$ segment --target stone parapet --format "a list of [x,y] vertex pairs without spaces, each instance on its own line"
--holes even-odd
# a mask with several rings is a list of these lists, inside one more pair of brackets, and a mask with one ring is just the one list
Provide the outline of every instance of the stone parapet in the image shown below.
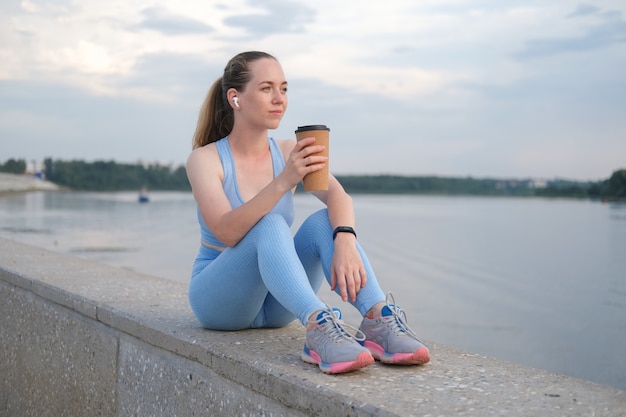
[[281,329],[218,332],[201,329],[188,306],[185,285],[52,252],[0,238],[0,416],[38,416],[358,416],[626,416],[626,392],[596,384],[458,350],[436,343],[429,343],[432,361],[423,367],[395,367],[376,364],[357,372],[333,376],[323,374],[314,366],[305,363],[298,357],[304,341],[304,330],[298,322]]

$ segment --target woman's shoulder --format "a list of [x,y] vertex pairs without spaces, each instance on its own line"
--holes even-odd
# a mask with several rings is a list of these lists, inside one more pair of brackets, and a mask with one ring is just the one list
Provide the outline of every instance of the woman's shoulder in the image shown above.
[[197,148],[193,150],[189,155],[187,159],[187,164],[192,164],[196,161],[204,161],[204,162],[212,160],[218,156],[217,148],[215,143],[211,143]]
[[213,142],[204,146],[194,149],[187,158],[186,165],[187,176],[193,188],[201,188],[211,183],[213,178],[220,182],[224,178],[223,170],[216,146]]

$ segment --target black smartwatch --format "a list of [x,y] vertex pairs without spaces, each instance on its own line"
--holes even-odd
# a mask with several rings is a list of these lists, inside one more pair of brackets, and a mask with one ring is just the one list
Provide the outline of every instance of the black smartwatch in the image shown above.
[[338,233],[350,233],[354,235],[356,237],[357,236],[355,231],[354,228],[353,228],[349,226],[339,226],[335,228],[333,232],[333,239],[334,241]]

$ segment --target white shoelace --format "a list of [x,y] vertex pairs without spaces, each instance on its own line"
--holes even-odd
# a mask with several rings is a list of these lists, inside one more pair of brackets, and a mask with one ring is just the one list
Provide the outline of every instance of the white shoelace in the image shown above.
[[[392,293],[389,293],[386,303],[387,306],[392,313],[394,320],[390,322],[392,330],[397,334],[401,332],[406,333],[413,337],[419,341],[417,335],[412,331],[408,325],[405,311],[396,305],[395,300]],[[390,304],[389,299],[392,299]]]
[[[324,327],[324,331],[328,334],[329,338],[335,343],[339,343],[344,339],[352,340],[357,342],[361,342],[365,340],[365,336],[364,333],[355,327],[345,323],[338,318],[335,311],[328,306],[327,310],[324,310],[324,314],[319,318],[311,320],[312,319],[307,320],[308,323],[316,323],[319,325]],[[325,326],[319,322],[325,321],[331,323],[331,326]],[[345,329],[347,328],[355,332],[352,334]]]

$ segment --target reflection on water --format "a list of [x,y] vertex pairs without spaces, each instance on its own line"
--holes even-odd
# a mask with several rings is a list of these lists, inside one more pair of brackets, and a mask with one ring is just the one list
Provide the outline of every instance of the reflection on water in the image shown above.
[[[0,236],[12,238],[59,252],[66,253],[128,269],[185,282],[189,275],[198,240],[193,199],[189,193],[154,193],[149,204],[138,204],[136,193],[83,193],[61,192],[36,192],[10,195],[0,197]],[[19,233],[23,229],[31,230],[27,234]]]
[[[359,240],[366,250],[384,289],[393,292],[397,301],[406,311],[410,322],[421,337],[467,350],[514,361],[626,389],[626,273],[626,205],[573,200],[405,196],[354,196]],[[0,236],[180,282],[187,282],[199,242],[195,205],[190,193],[151,193],[150,204],[138,204],[136,193],[90,193],[35,192],[0,196]],[[311,195],[296,195],[297,214],[295,229],[308,213],[322,206]],[[342,307],[348,322],[358,325],[359,317],[350,306],[342,306],[339,298],[324,288],[320,294],[328,303]]]

